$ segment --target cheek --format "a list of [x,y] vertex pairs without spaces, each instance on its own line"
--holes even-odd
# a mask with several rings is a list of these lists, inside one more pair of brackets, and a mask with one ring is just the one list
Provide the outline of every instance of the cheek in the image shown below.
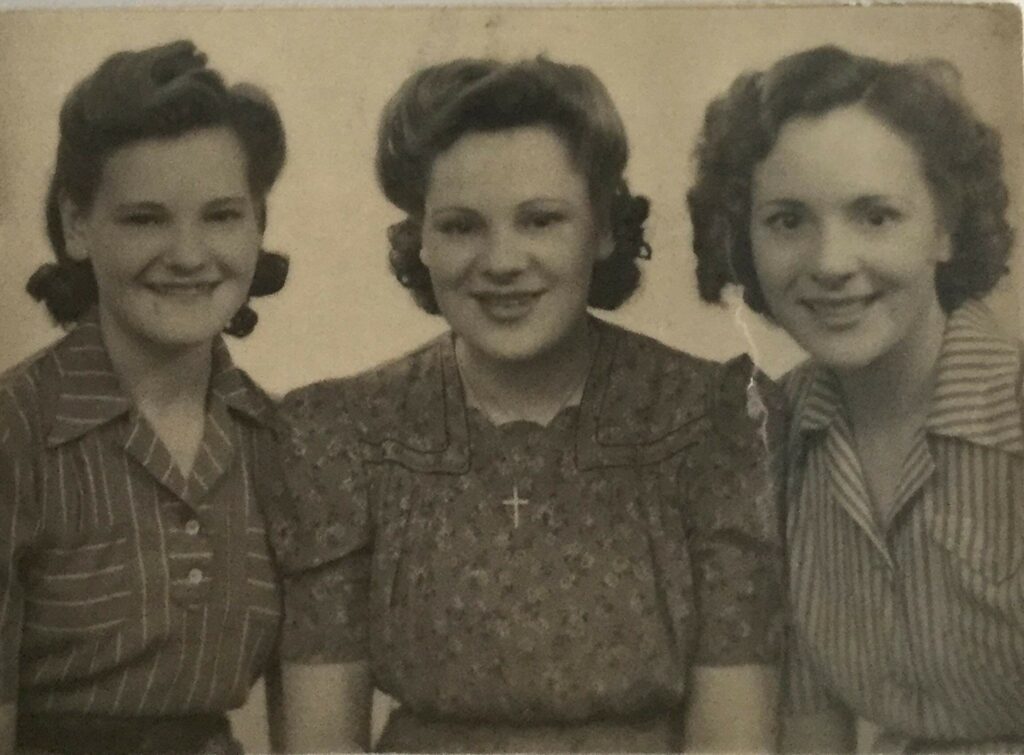
[[764,296],[770,301],[776,301],[786,289],[789,283],[796,274],[796,266],[793,261],[797,258],[791,250],[777,244],[768,243],[762,239],[752,238],[752,254],[754,269],[758,283]]
[[420,253],[420,260],[429,271],[431,280],[435,286],[440,285],[449,285],[459,282],[469,273],[476,252],[469,243],[455,244],[425,235]]
[[95,238],[90,248],[89,258],[97,279],[118,280],[127,280],[140,273],[145,266],[147,260],[153,257],[156,244],[152,239],[140,238],[136,235],[109,233]]

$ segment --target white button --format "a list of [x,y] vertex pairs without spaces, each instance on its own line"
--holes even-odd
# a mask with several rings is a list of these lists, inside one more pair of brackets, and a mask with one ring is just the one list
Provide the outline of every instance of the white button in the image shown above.
[[185,531],[188,535],[193,536],[197,535],[200,530],[200,524],[197,520],[193,519],[188,521],[185,525]]
[[193,585],[197,585],[202,582],[203,578],[203,572],[197,568],[193,568],[188,575],[188,582]]

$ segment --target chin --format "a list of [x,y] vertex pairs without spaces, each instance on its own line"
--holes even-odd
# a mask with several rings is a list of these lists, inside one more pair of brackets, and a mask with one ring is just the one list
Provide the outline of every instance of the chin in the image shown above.
[[838,372],[849,372],[861,370],[869,367],[883,357],[885,352],[877,343],[856,343],[846,342],[842,339],[830,339],[826,342],[809,339],[800,345],[810,354],[813,360]]
[[493,360],[511,364],[527,362],[544,356],[552,351],[555,345],[546,339],[532,337],[528,334],[503,334],[499,336],[470,341],[470,345]]
[[219,323],[213,324],[205,323],[182,323],[166,324],[160,328],[155,328],[146,333],[149,341],[155,345],[169,349],[178,349],[198,346],[211,341],[220,334],[222,329]]

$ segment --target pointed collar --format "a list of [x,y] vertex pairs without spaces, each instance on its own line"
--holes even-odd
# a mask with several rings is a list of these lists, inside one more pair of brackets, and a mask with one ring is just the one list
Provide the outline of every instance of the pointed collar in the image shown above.
[[[128,413],[134,405],[115,371],[102,338],[97,315],[94,311],[83,319],[51,352],[51,358],[56,369],[59,384],[54,403],[47,441],[51,447],[73,440],[96,428]],[[274,415],[272,402],[234,365],[222,338],[214,341],[210,391],[229,407],[261,424],[272,425]]]
[[223,338],[217,337],[213,344],[211,372],[210,392],[222,400],[228,407],[255,422],[270,427],[276,427],[277,421],[275,407],[271,399],[239,368],[234,364]]
[[93,312],[82,320],[71,332],[52,349],[51,358],[58,376],[58,388],[52,408],[52,420],[47,440],[51,447],[76,439],[95,428],[128,413],[133,405],[116,374],[102,339],[97,315]]
[[1019,345],[1001,334],[989,310],[982,303],[969,301],[957,309],[948,320],[938,363],[936,384],[926,427],[931,434],[960,438],[981,445],[990,446],[1018,454],[1024,453],[1024,436],[1020,390],[1021,354]]
[[[937,365],[937,378],[925,427],[930,434],[957,438],[1019,454],[1024,453],[1024,431],[1022,427],[1022,398],[1020,394],[1021,352],[1017,343],[1000,334],[989,310],[981,302],[967,301],[948,317]],[[836,375],[822,366],[812,363],[800,368],[790,380],[791,392],[797,396],[797,428],[802,434],[828,429],[844,406]]]

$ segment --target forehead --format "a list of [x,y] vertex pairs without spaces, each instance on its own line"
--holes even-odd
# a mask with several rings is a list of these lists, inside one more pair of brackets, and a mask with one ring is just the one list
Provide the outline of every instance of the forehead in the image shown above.
[[536,196],[578,199],[586,195],[586,179],[575,166],[565,141],[550,127],[539,125],[520,127],[491,132],[471,132],[464,135],[434,160],[427,188],[427,203],[436,203],[440,200],[517,201]]
[[192,130],[178,136],[142,139],[115,149],[105,160],[97,196],[126,201],[154,197],[247,193],[247,158],[238,136],[228,126]]
[[822,115],[793,118],[782,126],[775,144],[768,156],[754,168],[754,193],[791,196],[805,200],[867,195],[897,195],[908,198],[930,194],[917,151],[907,138],[860,104],[836,109]]

